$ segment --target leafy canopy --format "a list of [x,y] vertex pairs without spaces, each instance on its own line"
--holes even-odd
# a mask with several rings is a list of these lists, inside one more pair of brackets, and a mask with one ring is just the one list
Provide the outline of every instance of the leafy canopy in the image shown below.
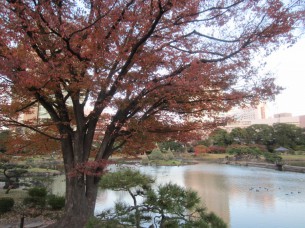
[[[260,76],[256,67],[251,67],[251,61],[258,52],[265,50],[267,54],[282,43],[293,42],[292,28],[299,26],[304,14],[300,5],[289,1],[228,1],[178,0],[142,1],[134,0],[82,1],[24,1],[2,1],[0,9],[0,41],[1,125],[25,127],[58,141],[85,139],[86,146],[81,157],[87,158],[91,151],[99,151],[98,159],[108,158],[115,149],[129,143],[129,152],[143,147],[143,140],[148,148],[153,146],[148,141],[159,141],[157,133],[166,133],[173,138],[188,139],[192,130],[205,129],[221,122],[218,113],[227,111],[233,106],[269,98],[279,91],[270,76]],[[37,121],[36,108],[44,111],[49,118]],[[31,117],[21,121],[20,116],[26,115]],[[198,121],[201,116],[207,117],[204,122]],[[92,148],[93,140],[100,143]],[[89,112],[86,107],[91,107]]]
[[[0,2],[0,126],[13,127],[22,139],[26,139],[30,135],[18,128],[26,128],[58,142],[62,152],[66,175],[76,170],[76,175],[67,177],[67,185],[66,212],[57,227],[82,227],[86,219],[93,214],[97,190],[97,175],[103,173],[104,163],[114,152],[120,149],[126,153],[134,153],[154,148],[156,142],[167,140],[187,141],[194,138],[202,130],[213,128],[225,120],[218,114],[226,112],[233,107],[271,98],[281,90],[274,83],[272,76],[259,74],[260,63],[251,64],[259,54],[263,57],[282,44],[291,44],[295,41],[293,29],[304,25],[304,8],[294,0],[281,1],[222,0],[211,1],[203,0],[80,0],[76,1],[66,0],[8,0]],[[75,198],[83,203],[75,205]],[[86,204],[87,211],[80,210]]]
[[223,129],[216,129],[210,134],[209,139],[214,145],[227,146],[233,144],[252,144],[265,145],[269,151],[273,151],[277,147],[283,146],[291,149],[295,149],[302,148],[305,144],[304,128],[303,129],[292,124],[280,123],[276,123],[271,126],[266,124],[255,124],[245,128],[235,128],[230,132],[228,132]]

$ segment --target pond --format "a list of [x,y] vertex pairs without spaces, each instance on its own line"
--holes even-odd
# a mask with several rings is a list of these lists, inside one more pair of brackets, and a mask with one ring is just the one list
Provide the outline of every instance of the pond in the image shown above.
[[[252,167],[245,167],[203,163],[195,165],[174,167],[166,167],[136,166],[135,168],[156,178],[157,185],[172,182],[184,187],[190,188],[198,192],[208,210],[215,212],[218,215],[232,228],[241,228],[245,227],[250,228],[274,228],[305,228],[305,174],[300,173],[284,172]],[[104,209],[112,207],[116,201],[129,199],[128,195],[123,192],[100,191],[98,195],[96,206],[96,213]],[[56,181],[54,190],[62,192],[58,187],[62,177],[58,177]]]

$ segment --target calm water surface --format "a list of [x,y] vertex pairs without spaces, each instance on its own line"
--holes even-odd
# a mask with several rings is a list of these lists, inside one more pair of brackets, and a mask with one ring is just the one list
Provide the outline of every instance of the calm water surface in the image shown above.
[[[156,178],[157,184],[171,182],[195,190],[203,200],[207,208],[221,217],[232,228],[305,228],[305,174],[288,172],[282,172],[259,168],[243,167],[215,164],[203,164],[175,167],[158,167],[136,166],[137,169]],[[127,194],[123,192],[100,191],[97,199],[96,212],[112,207],[115,201],[123,200],[127,202],[129,198]]]

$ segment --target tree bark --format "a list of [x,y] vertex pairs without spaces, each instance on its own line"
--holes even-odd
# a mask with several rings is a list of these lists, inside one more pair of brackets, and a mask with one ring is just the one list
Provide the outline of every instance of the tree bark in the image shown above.
[[83,175],[82,177],[78,176],[72,176],[66,175],[66,203],[63,217],[61,217],[59,221],[49,226],[51,228],[65,228],[69,227],[78,228],[83,228],[90,218],[90,217],[94,216],[94,212],[98,187],[98,182],[96,177]]
[[84,158],[83,153],[83,148],[84,142],[79,140],[73,140],[68,137],[62,141],[62,148],[64,161],[66,180],[66,185],[65,204],[64,215],[56,223],[48,226],[54,228],[66,228],[70,227],[77,228],[83,228],[88,221],[90,217],[94,216],[94,212],[98,188],[99,177],[92,175],[88,175],[82,170],[77,171],[77,165],[83,165],[88,162],[88,158]]

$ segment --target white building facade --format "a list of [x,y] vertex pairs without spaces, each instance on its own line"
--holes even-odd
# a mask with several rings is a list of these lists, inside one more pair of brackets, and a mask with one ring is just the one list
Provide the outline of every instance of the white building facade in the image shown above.
[[229,133],[232,129],[237,128],[245,128],[255,124],[263,124],[272,125],[276,123],[281,123],[292,124],[298,127],[305,128],[305,115],[298,116],[294,116],[293,117],[291,113],[282,113],[276,114],[272,117],[267,118],[266,111],[266,106],[265,104],[261,104],[254,108],[247,108],[233,112],[233,121],[231,121],[225,126],[224,127]]

